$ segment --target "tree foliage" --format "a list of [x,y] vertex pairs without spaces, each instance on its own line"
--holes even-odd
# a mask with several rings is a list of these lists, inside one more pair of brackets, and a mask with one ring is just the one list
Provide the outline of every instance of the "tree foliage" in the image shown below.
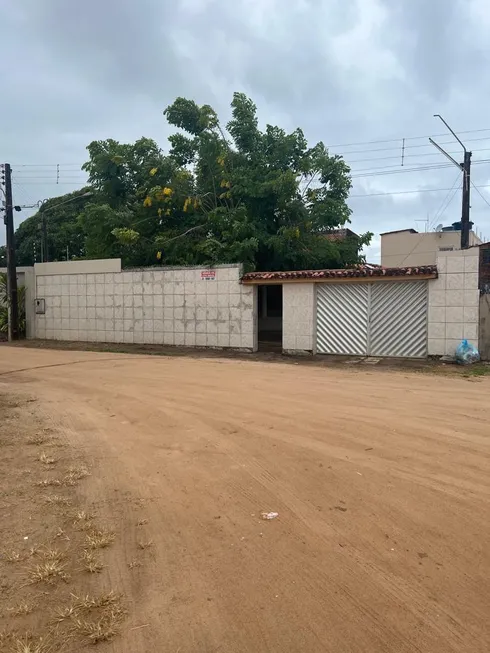
[[[269,270],[340,267],[361,262],[360,249],[370,241],[371,233],[346,242],[328,238],[328,234],[347,223],[351,214],[347,201],[351,184],[348,167],[339,155],[330,155],[321,141],[310,148],[301,129],[288,133],[275,125],[260,129],[255,104],[242,93],[235,93],[232,103],[232,117],[226,126],[221,125],[215,111],[208,105],[198,106],[193,100],[178,98],[164,112],[169,124],[179,130],[169,137],[170,150],[165,154],[152,139],[142,138],[132,144],[123,144],[111,139],[93,142],[88,146],[89,160],[83,167],[88,173],[92,196],[81,205],[77,202],[51,212],[49,218],[52,258],[65,258],[62,242],[69,239],[71,256],[94,258],[121,256],[126,265],[152,265],[158,260],[167,265],[212,264],[242,262],[248,269]],[[18,247],[22,262],[31,262],[39,215],[24,221],[18,231]]]
[[78,216],[91,198],[82,196],[91,191],[90,187],[85,187],[80,190],[44,202],[37,213],[23,221],[16,230],[15,239],[18,265],[32,265],[34,261],[40,261],[43,236],[42,224],[45,217],[47,229],[48,255],[50,260],[66,260],[68,251],[68,258],[82,258],[86,257],[85,240],[85,235],[78,221]]

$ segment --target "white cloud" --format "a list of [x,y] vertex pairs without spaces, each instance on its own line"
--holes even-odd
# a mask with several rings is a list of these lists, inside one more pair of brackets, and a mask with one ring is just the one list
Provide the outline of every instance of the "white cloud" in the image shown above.
[[[441,112],[457,131],[489,129],[467,135],[474,153],[473,182],[485,186],[490,176],[489,162],[476,164],[490,158],[490,121],[487,115],[490,79],[486,73],[490,57],[490,20],[485,0],[359,0],[350,3],[340,0],[237,0],[231,3],[224,0],[142,0],[138,4],[128,0],[84,0],[76,4],[62,0],[3,0],[0,36],[13,62],[0,73],[8,128],[2,135],[2,158],[15,164],[82,163],[86,158],[85,146],[94,139],[111,137],[128,142],[146,134],[165,146],[169,130],[161,111],[180,94],[213,105],[227,120],[232,92],[243,89],[257,102],[261,124],[274,123],[291,130],[300,125],[311,141],[322,140],[327,144],[365,142],[361,145],[332,149],[346,156],[355,177],[352,195],[365,195],[351,198],[353,230],[382,231],[415,226],[415,220],[436,215],[448,191],[384,195],[380,193],[452,187],[456,172],[452,167],[405,172],[408,168],[447,163],[426,139],[407,140],[403,172],[401,166],[402,138],[441,133],[442,126],[432,115]],[[77,168],[64,168],[62,184],[56,185],[55,168],[14,168],[16,202],[27,203],[75,189],[85,178]],[[489,206],[474,192],[471,211],[476,224],[490,234]],[[439,219],[450,223],[459,217],[460,201],[457,195]],[[398,138],[388,143],[365,143]],[[369,256],[377,256],[374,244]]]

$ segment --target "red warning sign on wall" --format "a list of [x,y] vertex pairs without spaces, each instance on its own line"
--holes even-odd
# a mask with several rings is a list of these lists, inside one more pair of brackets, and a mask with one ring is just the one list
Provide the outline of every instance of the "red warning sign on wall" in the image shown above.
[[202,271],[201,272],[201,280],[215,280],[216,276],[216,271],[214,270],[204,270]]

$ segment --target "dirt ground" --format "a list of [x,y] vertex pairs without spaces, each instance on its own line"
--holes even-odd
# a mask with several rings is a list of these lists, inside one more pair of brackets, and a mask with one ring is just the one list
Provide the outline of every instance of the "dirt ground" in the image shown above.
[[[488,414],[490,379],[439,376],[372,369],[333,368],[221,359],[200,359],[16,348],[0,347],[0,552],[0,652],[44,653],[44,649],[17,649],[23,632],[50,638],[55,650],[84,651],[95,628],[115,631],[112,641],[99,643],[96,650],[118,653],[303,653],[487,653],[490,649],[490,431]],[[52,584],[35,581],[36,569],[56,557],[52,549],[60,551],[65,578],[55,577]],[[84,550],[97,555],[101,573],[89,573]],[[89,543],[104,534],[111,540],[103,548]],[[18,611],[24,601],[35,607],[28,615]],[[276,519],[262,520],[262,512],[278,512]],[[64,606],[64,619],[55,620]]]

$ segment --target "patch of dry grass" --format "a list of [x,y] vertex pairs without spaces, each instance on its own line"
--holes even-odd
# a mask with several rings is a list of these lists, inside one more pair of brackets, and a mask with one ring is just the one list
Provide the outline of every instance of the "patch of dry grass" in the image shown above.
[[121,595],[111,590],[111,591],[95,596],[87,595],[80,597],[72,595],[74,602],[73,604],[78,611],[88,611],[100,608],[105,608],[120,607],[121,603]]
[[40,487],[51,487],[64,485],[60,479],[54,478],[52,479],[44,479],[40,481],[39,481],[35,484]]
[[72,604],[56,610],[52,616],[52,622],[56,624],[69,623],[69,634],[73,637],[79,637],[85,639],[89,643],[94,644],[112,639],[118,632],[125,613],[122,606],[121,596],[112,591],[96,596],[88,596],[79,597],[72,595]]
[[58,624],[70,619],[77,615],[77,607],[74,605],[70,605],[62,608],[56,608],[53,613],[51,619],[53,623]]
[[28,576],[30,583],[39,583],[44,582],[51,585],[56,583],[58,580],[62,580],[66,582],[69,580],[69,575],[65,572],[66,565],[62,562],[64,558],[64,553],[59,551],[56,549],[47,549],[41,552],[44,561],[36,565],[31,568],[28,573]]
[[36,483],[36,485],[41,487],[60,486],[67,486],[69,487],[77,485],[79,480],[91,475],[85,466],[81,465],[82,466],[73,466],[69,468],[63,478],[44,479]]
[[70,485],[74,485],[77,481],[90,476],[90,473],[85,465],[78,465],[76,466],[70,466],[67,471],[64,480],[65,484]]
[[132,560],[132,561],[128,563],[128,568],[131,569],[142,566],[142,563],[138,560]]
[[7,609],[14,616],[18,616],[30,614],[34,609],[34,607],[26,602],[22,601],[17,605]]
[[111,531],[99,530],[94,530],[86,536],[86,544],[89,549],[93,549],[104,548],[109,547],[114,541],[115,537],[115,533]]
[[50,438],[46,433],[37,433],[27,439],[27,444],[30,445],[37,445],[37,446],[48,443],[49,442]]
[[3,559],[7,562],[11,563],[15,563],[21,561],[22,557],[20,553],[12,550],[13,551],[5,551],[2,555]]
[[141,519],[137,522],[137,526],[141,526],[146,524],[148,523],[148,519],[144,518],[142,519]]
[[147,540],[149,541],[140,541],[137,543],[139,548],[143,550],[148,548],[152,547],[154,543],[153,542],[152,540]]
[[94,551],[84,549],[80,561],[82,562],[84,570],[90,573],[100,573],[104,567],[104,566]]
[[34,639],[27,634],[24,638],[15,638],[12,643],[11,653],[50,653],[52,649],[47,640],[42,638]]
[[67,498],[59,495],[54,494],[56,495],[51,495],[44,497],[44,501],[49,504],[54,505],[66,507],[68,507],[71,505],[71,501]]
[[72,624],[73,630],[76,634],[85,638],[92,644],[110,640],[118,634],[123,615],[118,609],[105,612],[98,620],[73,619]]
[[49,548],[46,548],[40,551],[41,556],[46,560],[57,560],[61,561],[66,557],[65,553],[54,548],[53,549]]
[[84,510],[79,510],[75,515],[74,526],[80,530],[84,531],[91,530],[95,529],[93,521],[95,519],[95,515]]
[[79,522],[91,522],[95,519],[95,515],[92,514],[84,510],[80,510],[76,512],[75,517],[75,524],[77,525],[81,523]]
[[44,452],[40,454],[39,459],[40,462],[46,465],[52,465],[56,463],[57,461],[54,457],[50,457],[45,453]]
[[55,535],[55,538],[61,538],[67,541],[71,541],[69,537],[64,530],[60,527],[59,526]]

